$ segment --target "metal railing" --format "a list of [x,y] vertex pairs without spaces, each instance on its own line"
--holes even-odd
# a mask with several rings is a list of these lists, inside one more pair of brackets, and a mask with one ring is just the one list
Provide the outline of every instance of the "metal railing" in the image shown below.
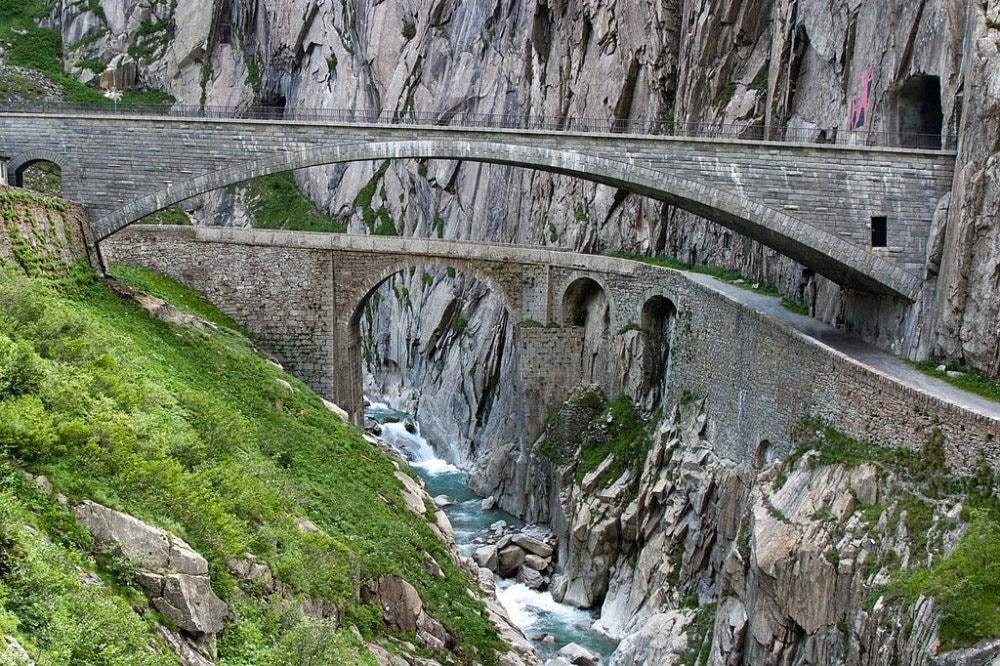
[[46,102],[0,102],[0,114],[15,113],[73,115],[93,114],[127,116],[148,116],[199,119],[253,120],[344,124],[413,126],[601,134],[616,134],[803,144],[829,144],[850,146],[897,147],[931,150],[953,149],[956,142],[952,134],[912,134],[864,129],[849,130],[834,128],[820,129],[770,125],[759,123],[727,124],[675,121],[670,118],[657,120],[590,118],[503,114],[421,112],[412,110],[402,113],[388,111],[256,106],[241,108],[210,106],[127,105],[122,103],[102,105],[80,105]]

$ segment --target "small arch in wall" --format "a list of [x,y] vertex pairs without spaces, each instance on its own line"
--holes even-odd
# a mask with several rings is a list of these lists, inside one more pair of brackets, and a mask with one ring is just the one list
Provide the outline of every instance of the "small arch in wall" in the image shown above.
[[511,295],[503,289],[502,285],[485,270],[476,270],[475,265],[469,266],[464,262],[456,262],[452,259],[429,257],[424,258],[394,262],[384,268],[372,277],[369,288],[356,299],[350,322],[351,327],[355,328],[360,325],[366,304],[370,303],[373,296],[391,277],[404,273],[411,273],[421,267],[437,267],[445,271],[449,278],[454,278],[459,274],[464,274],[480,281],[487,285],[490,291],[500,299],[508,313],[515,312]]
[[777,450],[768,439],[763,439],[757,446],[754,456],[753,464],[755,469],[760,469],[774,462],[777,457]]
[[48,160],[38,159],[26,162],[20,165],[13,174],[13,181],[15,185],[49,196],[62,196],[63,169],[58,163]]
[[653,295],[645,301],[641,310],[641,327],[643,334],[643,393],[653,392],[653,404],[659,403],[664,381],[669,372],[674,325],[677,309],[674,303],[663,295]]
[[63,196],[63,183],[66,177],[78,172],[71,160],[64,156],[49,150],[30,150],[9,158],[7,165],[8,184],[35,190],[51,196]]
[[610,326],[610,309],[608,299],[604,288],[594,279],[587,277],[581,277],[576,279],[569,285],[564,293],[562,303],[562,317],[564,325],[592,328],[596,328],[606,332]]

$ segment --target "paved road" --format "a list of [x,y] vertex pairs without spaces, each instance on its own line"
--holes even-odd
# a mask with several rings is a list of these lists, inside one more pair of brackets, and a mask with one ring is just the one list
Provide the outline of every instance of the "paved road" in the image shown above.
[[779,299],[750,291],[703,274],[689,273],[691,279],[784,324],[849,357],[861,364],[889,376],[902,383],[946,401],[1000,421],[1000,404],[954,386],[944,381],[920,372],[897,357],[819,320],[791,312],[780,305]]

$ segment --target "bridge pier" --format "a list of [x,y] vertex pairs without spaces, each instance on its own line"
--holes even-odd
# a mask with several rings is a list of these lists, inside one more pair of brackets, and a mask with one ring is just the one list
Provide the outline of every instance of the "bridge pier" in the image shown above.
[[577,327],[558,328],[526,326],[517,326],[516,336],[520,358],[520,382],[523,390],[525,410],[525,441],[532,442],[544,433],[549,414],[570,396],[570,392],[581,382],[581,356],[583,349],[582,330]]
[[330,399],[348,413],[353,424],[359,427],[364,427],[363,371],[362,366],[362,343],[357,323],[352,326],[350,320],[339,316],[334,331],[335,351],[329,371],[332,388],[332,395]]

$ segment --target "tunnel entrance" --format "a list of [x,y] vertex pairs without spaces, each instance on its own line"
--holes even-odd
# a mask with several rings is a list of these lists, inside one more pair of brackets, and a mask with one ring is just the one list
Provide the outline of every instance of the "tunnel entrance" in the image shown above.
[[942,133],[943,115],[941,101],[941,89],[939,77],[925,74],[918,74],[907,79],[900,90],[897,105],[897,124],[900,137],[900,146],[914,148],[940,149],[942,144]]

